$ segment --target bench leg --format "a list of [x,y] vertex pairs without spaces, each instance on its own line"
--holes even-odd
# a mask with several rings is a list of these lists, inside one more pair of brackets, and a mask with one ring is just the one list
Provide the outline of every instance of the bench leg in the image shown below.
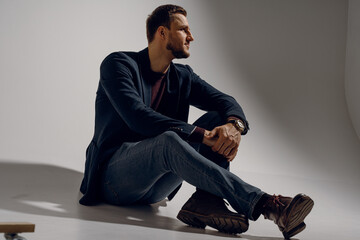
[[20,236],[16,233],[5,233],[4,236],[6,240],[26,240],[26,238]]

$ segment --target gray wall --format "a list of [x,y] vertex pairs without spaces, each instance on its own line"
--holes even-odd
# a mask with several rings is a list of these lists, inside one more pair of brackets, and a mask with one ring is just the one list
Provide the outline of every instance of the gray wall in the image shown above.
[[345,87],[346,93],[346,98],[351,119],[358,136],[360,137],[360,109],[359,105],[360,99],[360,38],[360,1],[351,0],[349,1],[348,22],[347,42],[346,57]]
[[[239,153],[232,167],[235,173],[242,171],[278,174],[321,179],[334,179],[350,182],[359,182],[360,144],[355,128],[359,129],[359,112],[356,107],[359,97],[359,73],[355,66],[359,64],[359,51],[352,59],[350,54],[360,47],[354,43],[360,34],[350,35],[347,60],[352,64],[347,69],[347,99],[345,95],[345,69],[348,1],[338,0],[304,0],[292,1],[284,0],[210,1],[172,1],[185,7],[189,14],[188,18],[195,40],[191,47],[191,57],[180,62],[191,65],[197,73],[214,86],[234,96],[242,105],[250,123],[251,131],[242,140]],[[92,136],[94,124],[94,102],[99,73],[99,64],[108,53],[120,50],[140,50],[146,46],[145,29],[146,16],[163,1],[27,1],[23,0],[13,1],[0,0],[0,159],[7,160],[48,163],[63,166],[82,171],[86,147]],[[354,27],[359,10],[358,3],[350,2],[358,10],[351,10],[349,21]],[[192,109],[191,122],[202,112]],[[349,112],[353,118],[351,122]]]

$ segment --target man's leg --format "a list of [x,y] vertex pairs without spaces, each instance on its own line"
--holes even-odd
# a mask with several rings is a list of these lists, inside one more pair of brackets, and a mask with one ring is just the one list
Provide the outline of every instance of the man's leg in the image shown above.
[[[223,197],[212,194],[203,189],[197,188],[196,191],[184,205],[177,216],[178,219],[191,226],[204,228],[207,225],[215,228],[222,232],[235,233],[240,233],[245,232],[248,228],[248,219],[242,214],[231,212],[226,206]],[[229,163],[225,157],[215,152],[209,147],[204,144],[198,143],[192,145],[201,155],[221,167],[228,170],[229,168]],[[224,125],[226,123],[226,119],[222,119],[217,112],[208,112],[195,121],[193,125],[209,130],[211,130],[218,126]]]
[[[293,198],[280,196],[271,196],[265,193],[260,199],[256,205],[252,215],[254,221],[263,213],[265,219],[273,220],[283,234],[286,239],[295,235],[305,229],[304,219],[310,212],[314,204],[311,198],[302,194],[298,194]],[[199,219],[205,218],[199,212],[206,212],[206,208],[214,209],[215,206],[220,206],[219,214],[220,218],[216,218],[212,212],[209,216],[207,221],[221,223],[221,229],[234,233],[244,231],[244,225],[247,228],[246,224],[241,217],[232,214],[220,200],[216,200],[218,197],[199,189],[198,189],[185,204],[179,213],[177,218],[190,225],[199,226]],[[210,112],[205,114],[194,123],[194,125],[210,130],[218,126],[225,124],[226,120],[221,118],[216,112]],[[192,146],[205,157],[225,169],[229,169],[229,164],[224,157],[212,151],[211,148],[203,144],[199,144]],[[216,223],[215,228],[219,229]],[[240,230],[238,231],[239,226]]]
[[[174,132],[165,132],[159,136],[136,143],[126,143],[116,152],[105,170],[103,186],[105,200],[111,203],[120,205],[140,202],[153,202],[149,200],[159,201],[159,197],[164,198],[170,193],[184,180],[193,185],[210,193],[227,199],[235,210],[244,214],[251,218],[254,207],[263,193],[261,190],[246,183],[230,172],[207,159],[200,154]],[[150,192],[154,192],[158,185],[167,185],[162,189],[163,193],[159,195],[158,199],[152,199]],[[162,179],[168,180],[167,178],[172,179],[161,184]]]
[[160,148],[156,144],[157,140],[153,142],[152,139],[148,139],[141,142],[129,143],[124,143],[120,149],[115,153],[108,163],[103,174],[103,197],[106,202],[116,205],[145,204],[149,204],[158,202],[164,199],[184,181],[178,176],[158,166],[158,162],[151,159],[157,154],[155,150]]
[[[136,143],[131,143],[125,144],[116,152],[105,170],[103,187],[105,200],[111,203],[120,205],[136,203],[150,203],[158,201],[166,196],[180,185],[182,179],[197,187],[217,196],[227,199],[234,209],[238,212],[243,213],[250,219],[254,219],[253,215],[254,209],[263,194],[259,189],[246,183],[236,176],[225,169],[212,162],[194,150],[189,144],[184,141],[174,132],[166,132],[156,137]],[[300,196],[293,199],[278,198],[274,199],[269,198],[266,207],[262,213],[277,224],[284,235],[289,233],[294,235],[304,229],[304,225],[303,220],[310,211],[312,206],[310,200]],[[276,211],[278,203],[285,202],[284,206],[281,206],[281,211]],[[151,192],[158,193],[158,197],[152,197]],[[292,229],[288,229],[290,225]]]

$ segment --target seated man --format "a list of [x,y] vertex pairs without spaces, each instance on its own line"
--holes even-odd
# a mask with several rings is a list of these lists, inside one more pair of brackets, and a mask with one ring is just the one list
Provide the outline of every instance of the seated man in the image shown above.
[[[270,195],[253,186],[248,184],[229,171],[229,164],[236,156],[241,137],[248,132],[249,126],[242,109],[234,98],[219,91],[200,78],[188,65],[173,64],[172,59],[189,57],[190,42],[194,40],[188,24],[186,11],[181,7],[173,5],[163,5],[154,10],[147,20],[148,48],[138,52],[115,52],[106,57],[101,66],[96,101],[95,134],[87,150],[85,172],[80,191],[84,194],[80,202],[85,205],[92,205],[103,201],[114,205],[145,204],[157,203],[167,197],[172,200],[184,180],[196,187],[196,191],[180,210],[177,218],[189,225],[204,228],[208,225],[223,232],[234,233],[242,233],[248,229],[248,219],[257,220],[261,214],[266,218],[274,221],[286,239],[305,229],[304,218],[309,214],[314,202],[306,195],[298,194],[294,198]],[[193,124],[187,124],[190,104],[208,112]],[[225,198],[237,213],[229,211],[224,203]]]

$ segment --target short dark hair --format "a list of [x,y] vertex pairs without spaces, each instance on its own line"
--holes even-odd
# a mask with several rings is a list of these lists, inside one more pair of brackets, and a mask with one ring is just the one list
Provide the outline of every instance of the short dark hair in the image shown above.
[[146,21],[146,25],[147,37],[149,43],[153,41],[155,34],[159,26],[164,26],[170,29],[170,25],[174,14],[179,13],[185,16],[186,18],[187,14],[187,13],[185,9],[179,6],[175,5],[168,4],[166,5],[162,5],[156,8],[148,17]]

